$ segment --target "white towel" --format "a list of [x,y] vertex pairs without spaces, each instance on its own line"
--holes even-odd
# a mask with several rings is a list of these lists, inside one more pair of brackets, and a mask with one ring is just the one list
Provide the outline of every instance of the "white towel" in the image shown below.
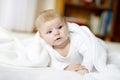
[[0,28],[0,34],[2,34],[2,36],[0,36],[0,63],[5,64],[13,65],[18,66],[24,66],[39,67],[44,67],[48,66],[49,61],[49,57],[46,50],[42,48],[41,43],[40,45],[40,40],[38,35],[36,32],[36,35],[29,39],[21,40],[15,37],[16,36],[10,36],[13,35],[8,32],[10,31],[5,30]]

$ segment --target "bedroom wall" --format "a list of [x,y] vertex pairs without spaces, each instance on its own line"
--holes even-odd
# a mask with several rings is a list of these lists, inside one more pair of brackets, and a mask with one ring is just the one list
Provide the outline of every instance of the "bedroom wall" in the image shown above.
[[33,30],[34,26],[34,19],[36,16],[36,9],[37,1],[39,0],[0,0],[0,27],[10,30],[14,31],[18,31],[31,32]]
[[37,11],[36,16],[38,16],[41,11],[47,9],[55,9],[55,4],[56,0],[38,0],[37,7],[36,13]]
[[16,0],[0,0],[0,26],[2,26],[4,28],[15,31],[19,31],[30,32],[34,30],[34,22],[36,18],[42,10],[49,9],[54,9],[56,5],[55,4],[57,0],[18,0],[20,1]]

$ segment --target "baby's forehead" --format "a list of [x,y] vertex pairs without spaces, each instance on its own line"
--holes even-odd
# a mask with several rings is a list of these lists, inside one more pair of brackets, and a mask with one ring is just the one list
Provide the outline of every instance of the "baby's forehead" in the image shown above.
[[43,24],[40,29],[42,30],[39,30],[43,32],[51,30],[55,28],[57,28],[63,24],[63,22],[59,20],[51,20],[53,21],[49,21],[44,23]]

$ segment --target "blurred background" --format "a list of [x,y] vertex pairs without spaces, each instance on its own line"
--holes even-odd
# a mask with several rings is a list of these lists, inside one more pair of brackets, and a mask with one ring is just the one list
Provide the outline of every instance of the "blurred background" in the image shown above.
[[88,26],[95,35],[106,41],[119,42],[120,42],[120,9],[120,0],[0,0],[0,27],[15,31],[32,32],[34,31],[35,25],[34,27],[34,22],[36,18],[39,14],[42,11],[46,9],[54,9],[58,10],[61,14],[62,15],[66,17],[75,18],[73,19],[78,18],[79,20],[79,25],[84,25]]

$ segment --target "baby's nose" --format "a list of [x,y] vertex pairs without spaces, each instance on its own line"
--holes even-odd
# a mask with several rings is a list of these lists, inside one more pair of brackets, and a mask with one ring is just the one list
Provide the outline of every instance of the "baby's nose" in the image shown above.
[[59,35],[60,34],[59,30],[55,30],[55,35]]

